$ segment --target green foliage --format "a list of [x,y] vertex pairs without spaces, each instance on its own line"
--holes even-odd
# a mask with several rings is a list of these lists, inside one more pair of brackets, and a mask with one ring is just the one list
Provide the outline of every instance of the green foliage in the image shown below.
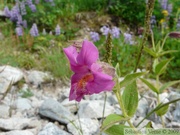
[[130,128],[130,127],[123,125],[119,124],[121,125],[115,125],[109,128],[105,131],[106,134],[111,135],[124,135],[124,128]]
[[29,89],[25,90],[20,90],[19,92],[21,95],[21,97],[26,98],[33,96],[33,94],[31,90]]
[[147,80],[143,78],[140,78],[143,83],[144,83],[152,90],[156,93],[159,93],[158,89],[152,84]]
[[136,73],[128,74],[129,75],[125,76],[124,81],[123,79],[120,83],[120,87],[127,87],[127,86],[132,84],[137,78],[148,73],[149,72],[138,72],[140,73]]
[[108,12],[115,15],[120,17],[128,23],[133,27],[137,28],[137,26],[142,25],[144,21],[145,13],[145,2],[144,0],[140,0],[136,1],[132,0],[124,1],[126,0],[112,0],[110,3],[110,5],[108,9]]
[[163,107],[156,111],[156,113],[158,116],[162,116],[167,113],[169,106],[170,105],[167,105]]
[[101,129],[101,131],[105,131],[106,130],[112,126],[117,123],[119,123],[123,121],[126,121],[128,118],[123,117],[122,115],[114,114],[110,114],[110,116],[109,114],[103,122]]
[[122,97],[124,106],[127,114],[129,116],[133,116],[135,114],[138,104],[138,93],[137,88],[136,81],[133,81],[133,82],[125,87]]
[[43,69],[49,71],[56,77],[62,77],[60,78],[66,77],[70,77],[72,73],[71,72],[69,68],[69,65],[67,59],[64,54],[62,50],[63,49],[59,47],[55,47],[50,50],[43,50],[40,52],[40,56],[42,59],[42,60],[41,64]]

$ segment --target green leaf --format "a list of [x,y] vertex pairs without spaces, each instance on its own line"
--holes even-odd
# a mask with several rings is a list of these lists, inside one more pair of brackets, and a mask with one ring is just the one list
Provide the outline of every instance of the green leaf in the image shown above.
[[110,116],[109,114],[103,122],[101,129],[101,131],[104,131],[114,125],[114,124],[119,122],[128,120],[130,118],[126,118],[121,115],[115,114],[110,114]]
[[146,79],[140,78],[142,82],[143,82],[152,90],[157,93],[159,93],[158,90],[159,89],[155,89],[157,88],[153,86],[155,85],[153,85],[148,81]]
[[148,128],[154,128],[152,126],[152,122],[150,120],[150,123],[149,121],[145,127]]
[[123,102],[124,106],[125,109],[128,116],[133,116],[136,111],[138,104],[138,93],[137,88],[136,81],[133,81],[133,82],[125,87],[122,97]]
[[164,86],[163,84],[159,90],[160,93],[164,92],[162,91],[169,87],[177,83],[180,83],[180,80],[176,80],[178,81],[172,81],[164,84]]
[[173,58],[165,60],[164,60],[158,63],[155,68],[155,74],[157,75],[161,75],[165,70],[168,64],[172,59]]
[[115,70],[118,77],[122,76],[121,75],[119,64],[118,62],[115,67]]
[[120,86],[121,88],[126,86],[130,84],[139,77],[143,75],[149,73],[147,72],[140,72],[136,73],[128,74],[129,75],[125,76],[124,81],[123,79],[120,83]]
[[144,47],[144,50],[152,56],[156,58],[157,56],[156,52],[155,52],[147,47]]
[[167,105],[157,110],[156,113],[158,116],[162,116],[163,115],[168,111],[169,105]]
[[124,135],[124,128],[130,128],[130,127],[123,125],[115,125],[111,127],[106,130],[105,133],[109,135]]
[[178,101],[180,101],[180,98],[173,100],[164,104],[161,103],[155,108],[146,115],[146,117],[145,117],[138,123],[136,127],[137,127],[146,119],[152,114],[161,108],[168,105],[172,103],[174,103]]
[[174,50],[170,50],[168,51],[164,51],[158,54],[158,57],[162,56],[166,54],[178,52],[180,51]]

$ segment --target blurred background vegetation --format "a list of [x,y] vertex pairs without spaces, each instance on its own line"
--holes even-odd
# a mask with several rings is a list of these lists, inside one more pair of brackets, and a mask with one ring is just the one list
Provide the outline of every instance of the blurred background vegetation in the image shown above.
[[[104,44],[107,36],[102,35],[101,30],[102,26],[107,26],[111,28],[115,26],[119,28],[121,33],[120,33],[119,38],[113,38],[113,65],[119,62],[122,74],[123,75],[132,72],[136,63],[136,59],[138,50],[138,46],[142,38],[145,13],[146,0],[127,0],[129,1],[121,0],[0,0],[0,9],[3,13],[4,9],[8,7],[11,11],[16,4],[21,8],[21,3],[24,2],[25,6],[26,14],[22,15],[22,20],[26,20],[27,24],[27,27],[19,26],[16,21],[12,21],[9,17],[0,16],[0,48],[0,65],[8,64],[14,66],[26,69],[35,69],[39,70],[50,71],[54,76],[59,78],[70,77],[71,73],[68,62],[63,53],[62,48],[67,46],[73,44],[74,40],[86,38],[90,38],[90,31],[96,31],[100,36],[100,40],[93,43],[99,48],[101,58],[103,58],[105,50]],[[163,7],[163,0],[156,0],[155,6],[152,19],[151,27],[155,37],[155,42],[163,42],[164,36],[173,31],[180,31],[180,12],[180,0],[168,0],[166,7]],[[180,79],[180,52],[175,53],[171,53],[165,56],[161,59],[173,57],[175,58],[169,64],[166,74],[160,77],[165,80],[173,80]],[[163,50],[180,50],[180,38],[169,38],[168,36]],[[139,69],[144,69],[151,70],[152,66],[152,58],[144,52],[140,64]],[[37,36],[33,36],[29,33],[33,24],[36,24],[38,29],[39,35]],[[131,35],[134,42],[133,44],[125,42],[125,38],[124,33],[128,33]],[[22,27],[23,31],[23,35],[19,36],[16,31],[16,27]],[[58,24],[61,30],[60,34],[56,35],[55,29]],[[148,47],[151,47],[151,40],[149,40]],[[47,33],[42,33],[44,29]],[[23,14],[21,10],[19,14]]]

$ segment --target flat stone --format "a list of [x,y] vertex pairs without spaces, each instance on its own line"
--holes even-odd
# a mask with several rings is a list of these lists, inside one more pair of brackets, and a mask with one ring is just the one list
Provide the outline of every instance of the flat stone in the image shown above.
[[[101,118],[103,113],[103,109],[104,101],[100,100],[92,100],[92,101],[81,103],[80,102],[80,106],[78,112],[78,113],[81,118]],[[107,101],[106,103],[105,111],[105,115],[103,116],[109,116],[107,115],[111,114],[115,112],[115,109],[111,106],[110,105]]]
[[[80,135],[80,129],[82,129],[83,135],[96,135],[98,130],[100,127],[100,126],[97,120],[93,120],[89,118],[80,118],[78,121],[78,119],[74,121],[73,120],[73,124],[71,123],[70,123],[67,125],[68,131],[72,133],[74,135]],[[80,120],[80,125],[79,123]]]
[[8,118],[9,117],[9,113],[10,107],[6,105],[0,105],[0,118]]
[[50,122],[51,123],[46,124],[44,128],[37,134],[40,135],[72,135],[68,133],[69,132],[64,131],[56,126],[56,125]]
[[17,109],[23,111],[23,110],[27,110],[31,109],[32,105],[31,107],[31,103],[29,99],[25,98],[19,98],[15,101],[15,105]]
[[58,121],[61,123],[67,124],[70,121],[68,120],[73,120],[74,118],[74,117],[69,110],[62,105],[57,101],[53,99],[48,99],[46,100],[45,100],[39,109],[39,114],[42,116],[44,116],[53,120]]
[[3,133],[0,133],[0,135],[33,135],[33,133],[27,130],[16,130],[12,131]]
[[26,77],[25,76],[26,82],[27,82],[32,84],[36,86],[38,86],[42,84],[42,83],[47,81],[48,80],[52,79],[50,75],[50,74],[39,71],[33,70],[32,71],[28,71]]
[[27,127],[30,121],[30,119],[22,118],[16,118],[2,119],[1,117],[0,122],[0,129],[7,130],[19,130],[23,129]]
[[1,70],[0,77],[0,78],[4,78],[8,81],[11,82],[11,80],[13,84],[19,81],[23,78],[23,72],[19,69],[14,67],[8,66],[0,66],[0,72]]

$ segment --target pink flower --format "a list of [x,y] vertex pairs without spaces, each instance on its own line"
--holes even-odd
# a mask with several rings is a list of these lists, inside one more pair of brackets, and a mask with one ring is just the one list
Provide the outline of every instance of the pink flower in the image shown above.
[[101,65],[97,63],[97,61],[99,57],[98,51],[96,47],[93,43],[86,40],[84,40],[82,44],[82,47],[79,52],[75,46],[71,46],[63,49],[70,62],[70,67],[71,69],[74,73],[71,78],[71,88],[69,98],[69,100],[72,100],[81,101],[84,95],[90,95],[99,93],[103,91],[111,91],[115,83],[112,81],[113,77],[103,72],[102,66]]

